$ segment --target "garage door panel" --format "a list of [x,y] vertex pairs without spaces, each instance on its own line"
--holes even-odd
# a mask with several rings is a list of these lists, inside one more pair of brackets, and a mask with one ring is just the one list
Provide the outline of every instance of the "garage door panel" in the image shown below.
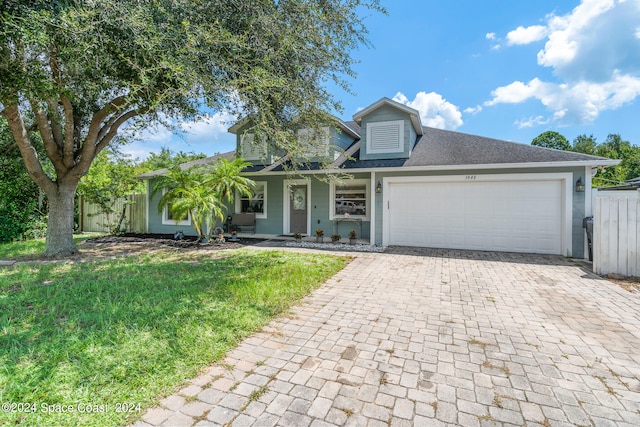
[[431,247],[561,254],[562,212],[562,180],[540,181],[514,181],[489,182],[439,182],[389,183],[388,237],[389,244]]

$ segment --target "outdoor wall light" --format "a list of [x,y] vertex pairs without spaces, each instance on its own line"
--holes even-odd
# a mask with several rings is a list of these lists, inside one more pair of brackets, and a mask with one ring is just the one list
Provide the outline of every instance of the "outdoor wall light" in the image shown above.
[[576,192],[583,192],[585,191],[585,187],[583,182],[582,181],[581,176],[576,182]]
[[376,187],[376,193],[381,193],[382,191],[382,186],[380,182],[381,181],[378,181]]

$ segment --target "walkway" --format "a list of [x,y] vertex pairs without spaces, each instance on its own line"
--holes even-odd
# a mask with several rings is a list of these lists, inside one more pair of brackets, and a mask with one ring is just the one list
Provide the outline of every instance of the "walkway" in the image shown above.
[[640,426],[640,297],[627,292],[563,257],[439,250],[397,248],[383,254],[357,254],[352,263],[285,317],[272,322],[267,328],[241,343],[220,366],[215,366],[174,395],[163,400],[161,406],[150,409],[136,426],[275,426],[442,426],[447,425]]

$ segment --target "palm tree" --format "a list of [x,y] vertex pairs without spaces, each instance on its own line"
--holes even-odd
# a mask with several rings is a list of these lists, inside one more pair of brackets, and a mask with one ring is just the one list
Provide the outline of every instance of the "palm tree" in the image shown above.
[[173,217],[178,221],[191,216],[194,229],[202,239],[206,236],[204,230],[211,231],[216,219],[223,220],[225,216],[223,200],[232,203],[235,193],[250,196],[255,184],[251,179],[241,176],[242,171],[251,164],[239,158],[232,161],[222,158],[209,168],[195,167],[184,170],[177,165],[170,168],[167,174],[159,178],[153,189],[152,197],[159,191],[164,191],[163,195],[158,204],[159,213],[166,207],[170,210]]
[[216,162],[210,169],[206,179],[209,186],[220,196],[220,200],[225,200],[229,203],[232,203],[236,192],[243,196],[249,197],[255,187],[254,181],[241,175],[244,170],[252,164],[240,158],[236,158],[232,161],[225,158],[219,158]]

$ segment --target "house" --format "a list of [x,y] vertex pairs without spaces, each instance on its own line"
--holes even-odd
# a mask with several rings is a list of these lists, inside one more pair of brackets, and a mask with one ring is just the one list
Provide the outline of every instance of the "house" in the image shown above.
[[[616,160],[510,142],[423,126],[418,111],[387,98],[383,98],[355,114],[352,121],[340,122],[336,129],[326,128],[321,143],[311,147],[306,154],[310,166],[293,177],[283,167],[284,158],[278,159],[267,143],[254,144],[250,120],[242,120],[228,130],[237,136],[237,152],[254,165],[245,173],[258,183],[252,198],[237,198],[229,213],[254,211],[256,215],[256,236],[275,236],[288,235],[297,232],[312,236],[319,227],[327,235],[338,232],[344,236],[353,228],[359,237],[377,245],[394,245],[553,254],[577,257],[585,257],[585,237],[581,219],[591,214],[591,179],[594,168],[618,164]],[[148,205],[148,233],[173,233],[178,227],[187,232],[188,221],[178,225],[166,214],[157,213],[157,196]],[[349,173],[353,178],[339,182],[316,179],[339,171]],[[152,187],[157,171],[142,176]],[[319,166],[321,159],[328,159],[329,165],[324,169]],[[301,139],[309,135],[302,128],[299,132]],[[221,155],[228,157],[236,154],[231,152]]]

